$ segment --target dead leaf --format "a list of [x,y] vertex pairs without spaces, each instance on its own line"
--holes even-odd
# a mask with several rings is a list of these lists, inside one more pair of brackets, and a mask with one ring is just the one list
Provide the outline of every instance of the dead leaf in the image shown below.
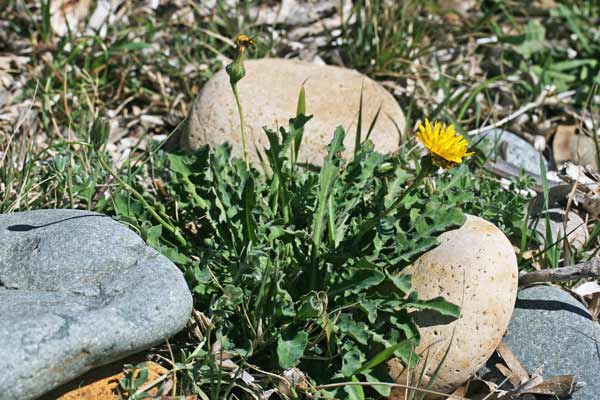
[[507,367],[503,364],[497,363],[499,364],[495,364],[495,368],[514,386],[518,386],[520,384],[520,380],[518,376],[517,376]]
[[588,306],[588,309],[590,313],[593,317],[594,319],[598,319],[600,316],[600,293],[594,293],[590,302]]
[[532,394],[554,396],[561,398],[569,396],[576,391],[585,385],[585,384],[576,381],[574,375],[561,375],[557,376],[554,376],[531,388],[520,392],[520,394]]
[[600,293],[600,286],[597,281],[592,281],[590,282],[586,282],[580,285],[573,289],[573,291],[581,297],[590,296],[597,293]]
[[308,385],[308,382],[305,375],[302,371],[297,368],[291,368],[283,372],[283,378],[279,382],[278,388],[281,393],[291,396],[292,394],[291,388],[303,390],[307,389]]
[[562,162],[572,160],[571,143],[575,135],[577,129],[577,125],[559,125],[554,136],[553,147],[553,153],[555,162],[558,164]]
[[529,378],[529,374],[509,347],[504,343],[506,342],[501,341],[497,349],[500,356],[505,362],[508,368],[512,372],[512,376],[507,376],[509,380],[514,386],[518,386],[526,382]]
[[464,384],[466,385],[462,385],[452,392],[452,393],[450,397],[449,396],[447,400],[451,400],[453,397],[451,396],[463,397],[465,397],[468,385],[469,384]]
[[531,377],[524,383],[523,383],[519,389],[521,391],[528,389],[537,385],[543,382],[543,365],[542,367],[536,368],[531,375]]
[[596,170],[598,170],[598,166],[596,157],[595,142],[593,138],[583,135],[576,135],[575,139],[571,143],[571,150],[574,157],[574,161],[582,165],[586,166],[590,166]]
[[472,379],[469,383],[468,390],[465,397],[475,400],[480,400],[484,399],[489,400],[495,400],[506,392],[498,389],[498,385],[496,383],[480,379]]
[[397,388],[393,388],[389,397],[388,396],[388,400],[406,400],[406,390],[404,389]]
[[64,36],[70,30],[75,32],[78,31],[79,22],[83,20],[90,10],[90,0],[60,0],[51,2],[51,24],[55,33],[60,36]]

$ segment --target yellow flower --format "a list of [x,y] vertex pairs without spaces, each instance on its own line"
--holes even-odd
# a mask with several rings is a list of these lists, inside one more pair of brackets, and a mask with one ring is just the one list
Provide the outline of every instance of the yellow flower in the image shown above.
[[248,36],[244,34],[239,34],[236,39],[236,43],[238,50],[239,51],[243,52],[249,47],[255,47],[255,43],[253,39]]
[[461,135],[456,133],[453,124],[447,126],[436,121],[432,127],[428,119],[425,119],[425,126],[420,123],[418,127],[417,137],[429,151],[435,164],[442,167],[447,168],[457,164],[461,163],[463,158],[475,154],[468,151],[468,141]]

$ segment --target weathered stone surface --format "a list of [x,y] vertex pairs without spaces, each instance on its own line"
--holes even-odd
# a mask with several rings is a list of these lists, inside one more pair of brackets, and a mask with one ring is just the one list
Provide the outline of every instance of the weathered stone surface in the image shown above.
[[555,286],[534,286],[519,291],[514,313],[504,340],[523,365],[530,373],[537,368],[544,366],[544,377],[559,375],[575,375],[577,381],[584,381],[587,385],[575,393],[572,398],[584,400],[600,398],[600,361],[594,339],[600,330],[600,324],[594,322],[584,306],[565,291]]
[[[572,211],[569,213],[565,232],[565,211],[561,209],[550,209],[547,211],[542,211],[539,217],[530,220],[530,224],[548,243],[549,246],[560,238],[567,236],[569,243],[576,249],[581,250],[588,239],[587,226],[581,217]],[[552,234],[552,238],[546,238],[546,217],[548,217]]]
[[[488,153],[492,160],[498,158],[518,168],[522,168],[527,172],[537,175],[541,175],[540,164],[540,153],[528,142],[514,133],[501,129],[493,129],[479,135],[475,140],[476,141],[481,139],[488,143],[492,150]],[[547,168],[547,161],[542,156],[542,159]]]
[[[442,366],[432,386],[434,390],[448,392],[463,383],[484,365],[499,343],[507,327],[513,310],[518,284],[518,272],[516,256],[508,239],[496,226],[478,217],[467,216],[465,224],[459,229],[443,233],[439,238],[440,245],[420,257],[406,272],[413,275],[412,283],[421,298],[428,299],[442,296],[461,307],[461,317],[453,321],[437,314],[422,312],[416,315],[416,321],[420,325],[421,343],[416,351],[424,356],[414,372],[418,376],[425,366],[424,380],[428,380],[441,362]],[[392,377],[401,383],[407,377],[400,375],[401,366],[395,359],[390,365]],[[425,352],[428,348],[430,352],[426,361]],[[449,346],[449,351],[443,363],[444,355]]]
[[[299,61],[280,59],[263,59],[245,61],[246,75],[238,84],[249,140],[249,151],[252,162],[258,165],[257,148],[261,151],[269,147],[267,138],[263,131],[264,126],[274,129],[282,126],[287,128],[289,119],[296,115],[298,94],[303,83],[306,91],[306,112],[314,117],[306,125],[298,162],[321,165],[336,127],[340,125],[347,130],[345,157],[353,153],[361,90],[364,84],[363,103],[362,138],[366,136],[370,124],[381,105],[381,111],[371,136],[377,151],[392,152],[398,149],[400,136],[405,127],[405,119],[401,109],[391,94],[374,81],[356,71],[332,66],[323,66]],[[243,155],[241,134],[238,113],[227,75],[223,69],[206,83],[193,105],[189,115],[179,134],[179,143],[182,148],[194,150],[206,144],[213,146],[225,142],[230,142],[233,147],[233,154],[239,157]]]
[[146,245],[135,233],[104,215],[74,210],[39,210],[30,212],[0,215],[0,334],[0,399],[32,399],[94,368],[149,347],[176,333],[184,327],[191,312],[192,298],[182,274],[170,261]]

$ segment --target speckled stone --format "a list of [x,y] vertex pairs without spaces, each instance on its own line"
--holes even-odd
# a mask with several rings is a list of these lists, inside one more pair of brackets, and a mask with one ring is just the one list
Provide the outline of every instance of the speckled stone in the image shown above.
[[[422,355],[421,361],[415,370],[418,374],[425,368],[424,381],[428,380],[438,366],[442,365],[436,378],[432,383],[432,389],[446,393],[450,392],[467,380],[482,367],[497,347],[503,336],[511,318],[518,286],[518,272],[516,256],[509,240],[495,225],[479,217],[469,215],[461,228],[443,233],[438,238],[440,245],[424,254],[402,273],[412,274],[412,285],[421,298],[429,299],[441,296],[461,307],[461,316],[454,320],[436,313],[420,312],[413,315],[421,333],[421,340],[416,352]],[[400,383],[405,383],[406,375],[400,374],[402,367],[391,361],[391,375]],[[428,358],[425,350],[429,350]]]
[[[314,116],[305,126],[302,145],[298,159],[300,163],[321,165],[327,153],[327,146],[330,142],[337,126],[341,126],[347,131],[344,156],[353,155],[357,120],[360,103],[361,89],[363,93],[362,139],[366,136],[370,125],[381,106],[381,111],[370,137],[377,151],[384,153],[396,151],[399,147],[401,133],[405,128],[405,117],[394,97],[375,81],[353,70],[332,66],[325,66],[295,60],[279,59],[262,59],[245,61],[246,75],[237,85],[245,117],[249,146],[249,155],[253,163],[260,166],[257,152],[270,147],[263,126],[275,130],[279,127],[289,128],[289,119],[296,115],[298,94],[303,84],[306,92],[306,114]],[[239,117],[227,74],[222,69],[205,84],[192,106],[189,115],[178,134],[180,147],[187,150],[195,150],[206,144],[213,146],[228,141],[232,146],[232,154],[240,158],[243,154]]]
[[572,399],[583,400],[600,399],[600,361],[594,341],[595,334],[600,334],[600,324],[594,322],[584,306],[564,290],[553,286],[534,286],[519,291],[515,309],[504,341],[530,373],[543,365],[545,377],[565,374],[576,376],[576,380],[585,382],[586,386],[573,395]]
[[182,274],[174,264],[144,243],[134,232],[105,215],[75,210],[40,210],[0,215],[0,385],[0,400],[33,399],[95,367],[103,365],[150,347],[175,334],[185,326],[192,310],[192,298]]

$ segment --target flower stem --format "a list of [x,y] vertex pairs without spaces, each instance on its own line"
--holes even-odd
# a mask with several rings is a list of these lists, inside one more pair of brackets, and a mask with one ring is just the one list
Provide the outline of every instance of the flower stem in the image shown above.
[[115,172],[112,169],[106,162],[101,154],[99,154],[99,161],[102,167],[108,173],[122,186],[136,198],[140,201],[146,210],[166,229],[172,234],[174,235],[177,240],[182,246],[186,246],[187,242],[180,233],[178,229],[161,217],[153,208],[141,194],[125,181]]
[[247,170],[250,170],[250,166],[249,162],[247,140],[245,132],[245,126],[242,107],[239,97],[237,89],[237,84],[231,83],[232,90],[235,98],[238,111],[239,115],[242,138],[244,158]]

